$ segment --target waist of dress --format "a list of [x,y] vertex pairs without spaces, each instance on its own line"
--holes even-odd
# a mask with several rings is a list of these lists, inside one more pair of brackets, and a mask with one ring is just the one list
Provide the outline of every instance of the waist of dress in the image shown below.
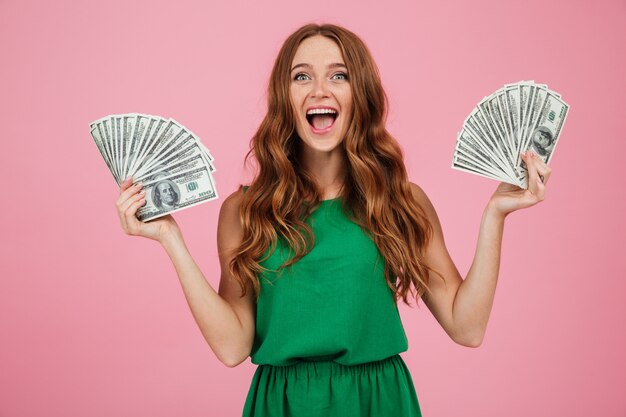
[[265,364],[259,365],[256,371],[267,375],[274,379],[296,379],[324,378],[346,375],[357,376],[363,374],[371,375],[372,373],[381,372],[386,369],[398,367],[406,370],[406,365],[399,354],[396,354],[387,358],[375,361],[349,365],[342,364],[331,360],[320,360],[320,358],[307,358],[293,364],[282,366]]

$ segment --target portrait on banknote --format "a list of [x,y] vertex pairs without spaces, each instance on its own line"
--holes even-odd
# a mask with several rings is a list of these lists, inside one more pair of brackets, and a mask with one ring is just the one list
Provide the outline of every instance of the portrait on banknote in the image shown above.
[[178,203],[180,199],[180,192],[176,184],[166,179],[165,180],[158,181],[153,189],[152,199],[155,205],[159,210],[163,210],[167,211],[175,208]]
[[532,138],[532,148],[540,155],[545,157],[551,152],[554,141],[554,137],[551,131],[547,128],[543,127],[539,127],[534,131]]

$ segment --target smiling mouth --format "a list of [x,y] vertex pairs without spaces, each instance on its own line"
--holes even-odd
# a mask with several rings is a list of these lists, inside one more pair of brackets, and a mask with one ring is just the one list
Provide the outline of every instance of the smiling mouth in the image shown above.
[[307,111],[306,118],[309,124],[313,127],[314,131],[324,131],[330,128],[334,123],[338,115],[337,111],[333,109],[327,108],[323,108],[319,109],[312,109]]

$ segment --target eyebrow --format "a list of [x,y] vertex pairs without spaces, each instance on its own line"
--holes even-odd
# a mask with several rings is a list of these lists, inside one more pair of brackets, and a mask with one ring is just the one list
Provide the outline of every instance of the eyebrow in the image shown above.
[[[290,70],[293,71],[298,68],[305,68],[310,69],[313,67],[309,64],[305,63],[299,63],[301,64],[297,64]],[[347,70],[347,68],[345,64],[341,63],[333,63],[328,65],[328,68],[343,68]]]

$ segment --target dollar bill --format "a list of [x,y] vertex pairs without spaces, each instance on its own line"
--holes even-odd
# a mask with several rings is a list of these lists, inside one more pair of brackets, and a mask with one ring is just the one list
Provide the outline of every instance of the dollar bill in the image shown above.
[[520,153],[532,148],[546,163],[550,162],[570,108],[559,94],[549,89],[546,84],[540,84],[533,81],[520,81],[516,83],[507,84],[490,95],[483,98],[469,114],[457,136],[452,163],[452,168],[517,185],[522,188],[528,187],[528,173],[525,165],[522,161]]
[[128,177],[132,177],[134,182],[142,181],[146,196],[146,204],[138,210],[137,216],[140,220],[147,221],[218,198],[215,182],[212,175],[216,170],[213,157],[208,149],[195,134],[175,120],[158,116],[134,113],[105,116],[90,123],[90,133],[101,156],[118,185]]
[[531,149],[547,163],[549,163],[559,138],[569,110],[569,106],[557,95],[548,92],[537,118],[524,144],[524,149]]
[[176,212],[218,198],[216,190],[209,171],[206,165],[198,168],[183,172],[170,176],[158,179],[143,185],[143,190],[146,192],[145,205],[138,210],[137,216],[140,220],[145,221],[155,219],[164,215]]
[[134,176],[146,170],[146,166],[151,158],[149,156],[149,151],[154,149],[157,141],[164,129],[167,123],[166,119],[155,117],[148,117],[148,123],[143,135],[140,139],[138,154],[131,170]]

